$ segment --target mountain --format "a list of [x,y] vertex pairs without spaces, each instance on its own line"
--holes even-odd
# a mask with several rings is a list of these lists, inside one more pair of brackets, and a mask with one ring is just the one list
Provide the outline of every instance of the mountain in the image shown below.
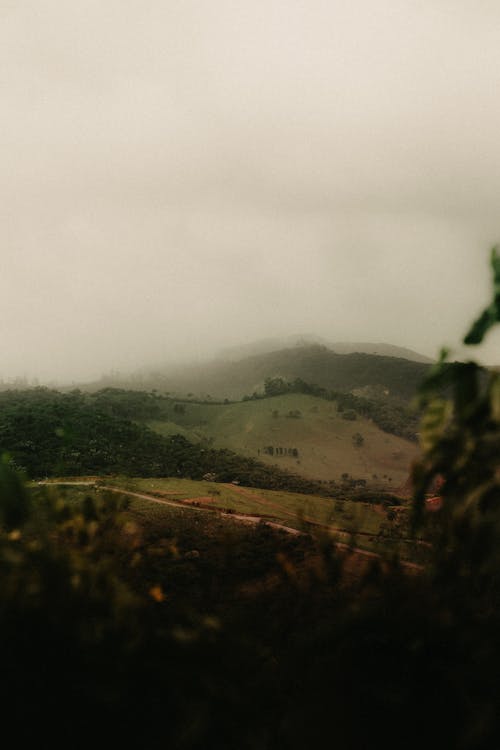
[[423,363],[432,364],[433,360],[414,350],[386,343],[335,342],[331,342],[319,336],[311,334],[297,334],[286,337],[262,339],[254,342],[226,348],[220,351],[217,358],[228,361],[237,361],[252,356],[266,354],[284,349],[297,347],[322,346],[339,354],[345,354],[360,353],[400,358]]
[[421,363],[432,364],[434,360],[413,350],[386,343],[361,343],[338,342],[328,345],[332,350],[339,354],[363,353],[368,354],[399,358]]
[[127,378],[108,377],[87,387],[96,388],[106,386],[130,387],[185,395],[189,394],[205,398],[207,394],[216,399],[239,399],[256,391],[262,391],[266,378],[280,377],[290,381],[298,378],[327,389],[349,392],[355,390],[362,392],[367,389],[378,392],[379,396],[411,399],[430,365],[402,358],[364,353],[339,354],[324,346],[316,344],[289,348],[255,355],[236,360],[217,360],[208,363],[174,368],[167,367],[148,372],[143,372]]
[[296,334],[291,336],[260,339],[255,341],[224,348],[217,353],[216,359],[227,361],[238,361],[253,356],[267,354],[288,348],[313,346],[317,345],[332,348],[331,344],[324,338],[311,334]]

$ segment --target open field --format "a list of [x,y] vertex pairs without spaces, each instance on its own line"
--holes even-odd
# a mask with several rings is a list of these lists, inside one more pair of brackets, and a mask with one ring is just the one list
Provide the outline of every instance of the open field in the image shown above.
[[365,481],[372,487],[394,490],[406,480],[411,462],[418,456],[418,448],[415,444],[379,429],[373,422],[359,416],[351,421],[343,418],[333,402],[302,394],[288,394],[271,398],[227,404],[184,403],[175,411],[174,406],[165,420],[148,421],[148,426],[163,435],[182,434],[190,440],[203,441],[215,448],[227,448],[235,452],[296,473],[312,479],[341,481],[343,473]]
[[419,562],[422,558],[420,545],[408,539],[407,524],[407,510],[403,508],[385,508],[379,505],[270,490],[258,490],[235,485],[173,478],[132,478],[114,477],[68,482],[64,480],[48,482],[55,485],[68,496],[77,498],[91,491],[121,493],[130,501],[130,512],[154,523],[179,513],[196,524],[202,533],[206,519],[223,516],[241,522],[253,524],[262,521],[290,533],[294,531],[317,534],[327,534],[340,544],[385,556],[398,552],[402,559]]

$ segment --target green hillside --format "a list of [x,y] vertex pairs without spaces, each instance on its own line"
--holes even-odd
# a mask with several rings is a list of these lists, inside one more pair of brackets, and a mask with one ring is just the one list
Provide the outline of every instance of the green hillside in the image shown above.
[[353,409],[348,396],[347,409],[342,402],[343,396],[330,400],[302,393],[286,393],[275,396],[231,403],[180,401],[153,393],[107,389],[89,395],[78,392],[63,394],[45,389],[0,393],[0,452],[6,452],[32,477],[121,473],[138,476],[179,476],[200,479],[208,472],[222,482],[237,479],[247,485],[312,493],[375,490],[395,491],[407,478],[411,462],[417,457],[417,445],[381,430],[378,424]]
[[235,452],[313,479],[345,481],[347,475],[354,480],[363,480],[371,486],[390,488],[402,484],[408,475],[409,467],[418,454],[417,445],[399,437],[381,431],[372,421],[351,413],[339,413],[335,402],[302,394],[291,393],[270,398],[225,404],[195,403],[172,403],[162,418],[147,421],[148,427],[166,436],[180,433],[190,440],[201,442],[212,448],[228,448]]
[[192,443],[178,434],[166,438],[144,425],[144,421],[154,415],[164,415],[166,406],[175,408],[171,401],[150,393],[106,392],[90,395],[76,391],[66,394],[41,388],[28,391],[7,391],[0,394],[0,454],[7,453],[14,464],[32,478],[56,476],[75,476],[120,473],[137,476],[176,476],[200,479],[208,472],[213,473],[219,481],[231,481],[236,478],[244,484],[303,492],[319,492],[320,484],[225,449],[219,450]]
[[279,351],[280,350],[301,347],[322,346],[339,354],[346,354],[361,353],[400,358],[423,363],[432,364],[433,360],[426,356],[414,350],[392,344],[381,342],[376,343],[371,342],[330,341],[322,337],[312,334],[298,334],[279,338],[269,338],[224,348],[219,354],[221,359],[236,361],[251,356]]

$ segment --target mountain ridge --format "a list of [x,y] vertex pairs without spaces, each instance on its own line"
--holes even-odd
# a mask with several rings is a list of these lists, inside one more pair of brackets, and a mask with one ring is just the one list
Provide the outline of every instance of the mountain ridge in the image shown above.
[[289,348],[305,348],[318,345],[323,346],[339,354],[362,353],[383,356],[391,356],[412,361],[432,364],[435,360],[412,349],[384,342],[362,342],[340,341],[333,342],[322,337],[312,334],[295,334],[290,336],[261,339],[246,344],[227,347],[219,351],[216,358],[233,361],[237,361],[254,355],[265,354]]
[[407,400],[413,397],[430,364],[390,356],[361,353],[340,354],[322,345],[316,344],[283,349],[263,354],[257,354],[235,361],[216,360],[203,364],[158,368],[126,377],[116,376],[103,377],[99,383],[87,384],[87,388],[105,387],[109,385],[142,389],[155,389],[164,393],[195,395],[204,398],[208,396],[220,399],[239,399],[263,390],[264,383],[267,378],[280,377],[290,381],[299,378],[306,382],[330,389],[346,392],[367,388],[379,389],[381,395]]

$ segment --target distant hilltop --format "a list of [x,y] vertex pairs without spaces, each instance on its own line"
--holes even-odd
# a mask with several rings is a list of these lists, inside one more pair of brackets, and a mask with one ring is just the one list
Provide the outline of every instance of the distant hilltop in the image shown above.
[[[114,386],[138,389],[155,389],[163,393],[184,394],[204,399],[209,396],[219,399],[240,399],[255,392],[262,392],[266,378],[279,377],[291,382],[296,379],[328,389],[367,395],[377,393],[381,396],[408,399],[413,397],[420,382],[430,366],[429,361],[419,361],[403,356],[395,356],[398,347],[388,345],[391,354],[372,354],[358,351],[358,344],[343,345],[353,347],[353,353],[341,353],[323,344],[302,343],[282,348],[262,352],[262,342],[259,353],[251,353],[253,346],[241,347],[212,361],[201,364],[172,367],[167,364],[127,376],[103,377],[94,387]],[[370,348],[378,348],[373,343]]]
[[347,354],[360,353],[384,356],[394,357],[427,364],[433,364],[434,360],[413,350],[386,343],[358,343],[341,342],[337,343],[333,343],[328,347],[339,354]]
[[359,353],[398,358],[426,364],[432,364],[434,360],[422,354],[411,349],[386,343],[361,342],[331,342],[319,336],[311,334],[295,334],[288,337],[263,339],[243,345],[239,345],[225,348],[218,353],[218,358],[234,362],[252,356],[267,354],[281,350],[296,347],[322,346],[338,354],[350,354]]

